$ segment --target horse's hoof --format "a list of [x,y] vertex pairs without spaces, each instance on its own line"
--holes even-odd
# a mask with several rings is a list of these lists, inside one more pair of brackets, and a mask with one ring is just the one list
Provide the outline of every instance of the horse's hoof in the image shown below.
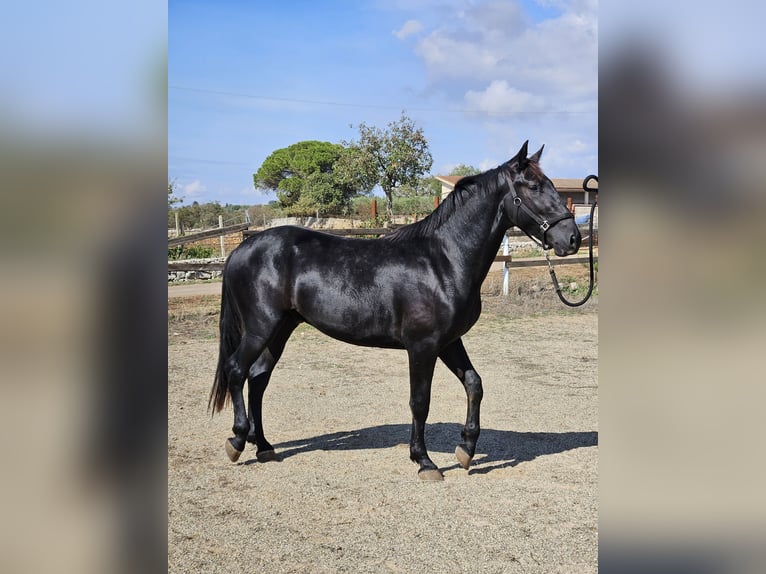
[[428,481],[441,481],[444,479],[442,474],[440,470],[436,469],[425,469],[418,472],[418,476],[421,480]]
[[260,451],[256,453],[256,457],[259,462],[279,461],[280,459],[276,452],[273,450],[267,450],[265,451]]
[[468,454],[468,453],[462,446],[458,445],[455,450],[455,455],[459,463],[464,469],[468,470],[471,463],[473,457]]
[[239,458],[243,451],[241,450],[237,450],[232,443],[231,439],[227,439],[225,443],[225,449],[227,454],[229,458],[232,462],[236,462]]

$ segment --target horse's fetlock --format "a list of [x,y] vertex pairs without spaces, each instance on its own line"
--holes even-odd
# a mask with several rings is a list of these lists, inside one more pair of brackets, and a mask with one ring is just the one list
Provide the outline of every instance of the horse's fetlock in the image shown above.
[[235,423],[232,428],[232,432],[238,436],[248,436],[250,429],[250,425],[248,420],[244,423]]

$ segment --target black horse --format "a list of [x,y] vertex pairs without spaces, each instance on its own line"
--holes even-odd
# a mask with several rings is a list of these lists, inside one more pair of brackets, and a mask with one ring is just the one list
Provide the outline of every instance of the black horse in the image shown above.
[[[514,158],[494,169],[461,179],[454,190],[434,212],[422,220],[377,239],[344,238],[294,226],[275,227],[248,238],[229,255],[223,274],[220,326],[220,356],[208,406],[220,412],[230,395],[234,413],[233,437],[224,443],[230,460],[237,461],[247,442],[255,443],[258,461],[277,459],[272,446],[264,436],[261,413],[263,394],[289,337],[298,324],[305,321],[331,337],[357,345],[405,349],[409,358],[411,423],[410,458],[419,465],[419,477],[428,480],[442,480],[442,474],[428,456],[424,440],[424,428],[429,409],[432,378],[437,357],[458,377],[467,392],[467,418],[456,453],[459,463],[467,470],[473,457],[480,430],[479,413],[483,391],[481,382],[460,339],[478,320],[481,308],[480,289],[507,229],[515,225],[562,257],[578,251],[582,239],[573,218],[551,182],[538,166],[542,150],[527,158],[527,141]],[[245,378],[250,384],[248,416],[243,396]]]

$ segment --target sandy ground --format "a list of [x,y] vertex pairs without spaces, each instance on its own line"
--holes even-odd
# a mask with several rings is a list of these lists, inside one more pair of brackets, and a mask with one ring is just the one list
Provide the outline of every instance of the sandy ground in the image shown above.
[[174,285],[168,284],[168,298],[187,297],[205,295],[220,295],[221,291],[221,281],[207,281],[203,282]]
[[232,424],[231,408],[212,418],[205,410],[217,357],[217,296],[169,301],[168,505],[168,572],[496,572],[597,572],[597,509],[598,445],[597,386],[597,304],[566,311],[549,293],[540,299],[544,304],[523,307],[504,297],[485,297],[483,317],[463,341],[483,381],[482,431],[472,467],[467,472],[458,466],[453,455],[465,417],[465,395],[461,385],[440,363],[437,367],[425,440],[432,458],[445,474],[444,483],[426,483],[417,478],[417,467],[408,459],[409,422],[407,369],[405,352],[355,347],[331,339],[304,325],[294,333],[266,393],[264,411],[265,433],[282,457],[282,462],[257,463],[251,444],[236,464],[230,463],[222,447]]

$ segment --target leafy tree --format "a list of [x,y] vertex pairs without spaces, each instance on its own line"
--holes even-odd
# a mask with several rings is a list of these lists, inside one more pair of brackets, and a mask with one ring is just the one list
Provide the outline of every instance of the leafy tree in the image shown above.
[[184,199],[175,197],[173,194],[175,190],[175,182],[168,180],[168,207],[169,211],[176,203],[181,203]]
[[339,161],[348,163],[346,156],[348,152],[342,145],[316,141],[303,141],[275,151],[265,160],[254,176],[254,184],[256,188],[276,190],[279,203],[286,213],[292,215],[301,215],[313,213],[318,210],[326,212],[338,212],[347,208],[351,197],[372,188],[364,189],[365,183],[355,174],[348,170],[337,172],[336,165]]
[[442,183],[433,176],[422,179],[420,186],[423,191],[423,195],[437,196],[441,196],[442,190]]
[[269,221],[278,216],[279,208],[279,203],[275,201],[266,204],[254,205],[248,208],[248,213],[249,211],[251,221],[257,226],[266,225]]
[[441,183],[433,176],[423,178],[419,178],[414,186],[410,184],[402,184],[398,191],[398,195],[402,197],[420,197],[427,196],[431,197],[441,194]]
[[199,204],[196,200],[190,205],[180,207],[176,209],[179,215],[179,219],[183,229],[218,227],[218,216],[224,214],[224,208],[217,202]]
[[219,222],[219,216],[224,215],[224,209],[217,201],[200,205],[200,227],[206,228],[218,226]]
[[352,145],[344,144],[343,150],[334,165],[334,175],[339,185],[346,189],[354,190],[354,195],[368,195],[378,183],[377,171],[367,162],[364,150]]
[[400,119],[389,123],[384,129],[362,123],[358,126],[359,140],[346,144],[354,151],[349,156],[350,166],[364,181],[372,181],[379,184],[385,194],[388,214],[393,216],[393,196],[401,192],[402,186],[417,187],[418,181],[430,168],[433,161],[422,128],[418,128],[413,121],[403,111]]
[[451,170],[448,175],[453,176],[467,176],[480,174],[481,170],[473,166],[463,164],[459,164]]
[[348,207],[350,198],[354,193],[352,189],[345,188],[338,183],[332,174],[317,172],[309,176],[306,180],[306,186],[301,197],[301,201],[306,203],[307,207],[311,208],[322,209],[328,212],[335,213],[339,212]]

